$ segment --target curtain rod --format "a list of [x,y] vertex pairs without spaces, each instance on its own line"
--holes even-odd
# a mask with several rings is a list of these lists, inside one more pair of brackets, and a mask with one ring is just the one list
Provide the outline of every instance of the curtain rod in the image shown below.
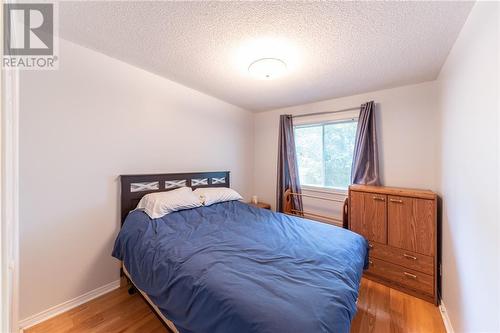
[[320,112],[305,114],[293,115],[292,118],[296,118],[303,117],[320,115],[334,113],[346,112],[349,111],[360,110],[361,107],[351,107],[353,108],[341,109],[343,110],[329,111]]

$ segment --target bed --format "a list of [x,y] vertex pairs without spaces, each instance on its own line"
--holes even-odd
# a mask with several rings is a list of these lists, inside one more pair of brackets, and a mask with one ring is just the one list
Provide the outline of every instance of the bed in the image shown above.
[[171,331],[184,333],[221,332],[290,332],[349,332],[351,322],[356,312],[356,302],[363,268],[367,266],[368,244],[363,237],[342,228],[257,208],[239,201],[232,201],[175,212],[158,219],[150,219],[143,211],[133,210],[141,197],[147,193],[169,190],[178,186],[205,187],[229,186],[229,172],[122,176],[122,227],[115,242],[113,256],[122,261],[123,272],[154,309]]

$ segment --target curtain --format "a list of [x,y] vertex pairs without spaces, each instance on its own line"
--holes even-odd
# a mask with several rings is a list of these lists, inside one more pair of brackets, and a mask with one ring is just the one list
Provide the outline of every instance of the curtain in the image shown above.
[[375,112],[374,108],[375,102],[371,101],[361,105],[357,128],[355,143],[351,174],[351,183],[355,184],[374,185],[380,185],[378,152],[377,143]]
[[[284,196],[285,191],[288,190],[295,193],[301,193],[299,178],[293,127],[293,120],[291,115],[280,115],[279,134],[278,168],[277,191],[277,201],[276,208],[278,212],[283,212]],[[302,199],[301,196],[293,195],[291,201],[292,209],[303,211]]]

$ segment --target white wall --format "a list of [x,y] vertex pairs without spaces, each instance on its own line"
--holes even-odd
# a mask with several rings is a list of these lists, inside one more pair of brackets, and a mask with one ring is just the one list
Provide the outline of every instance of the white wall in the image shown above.
[[499,182],[498,141],[499,123],[498,86],[499,4],[478,2],[474,7],[457,40],[438,78],[440,93],[440,107],[442,114],[442,179],[441,188],[443,203],[443,299],[455,332],[500,332],[500,301],[499,242]]
[[[401,87],[292,107],[260,113],[255,115],[254,152],[255,161],[254,174],[254,191],[262,200],[275,205],[277,168],[278,134],[279,114],[298,114],[337,110],[358,106],[373,99],[376,103],[376,112],[380,151],[380,164],[383,183],[388,186],[411,187],[437,190],[439,179],[438,165],[439,141],[439,117],[437,105],[436,82],[428,82],[421,84]],[[340,217],[340,204],[332,204],[328,202],[308,199],[304,204],[306,210],[326,215]],[[324,195],[305,191],[307,194]]]
[[22,319],[118,279],[119,275],[118,262],[110,256],[115,237],[119,229],[119,174],[230,170],[233,186],[247,198],[251,191],[253,156],[253,116],[249,112],[106,56],[65,41],[60,42],[60,69],[56,71],[25,71],[21,77],[20,144],[20,244],[21,253],[20,315]]

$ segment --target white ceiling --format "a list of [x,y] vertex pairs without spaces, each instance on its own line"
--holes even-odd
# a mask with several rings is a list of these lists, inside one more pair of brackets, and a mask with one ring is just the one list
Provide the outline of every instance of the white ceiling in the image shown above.
[[[300,104],[435,79],[472,7],[472,2],[223,2],[112,2],[62,2],[59,7],[60,33],[62,37],[250,110],[259,111]],[[250,62],[263,57],[277,57],[288,63],[289,71],[286,76],[273,80],[257,80],[248,74],[247,68]]]

